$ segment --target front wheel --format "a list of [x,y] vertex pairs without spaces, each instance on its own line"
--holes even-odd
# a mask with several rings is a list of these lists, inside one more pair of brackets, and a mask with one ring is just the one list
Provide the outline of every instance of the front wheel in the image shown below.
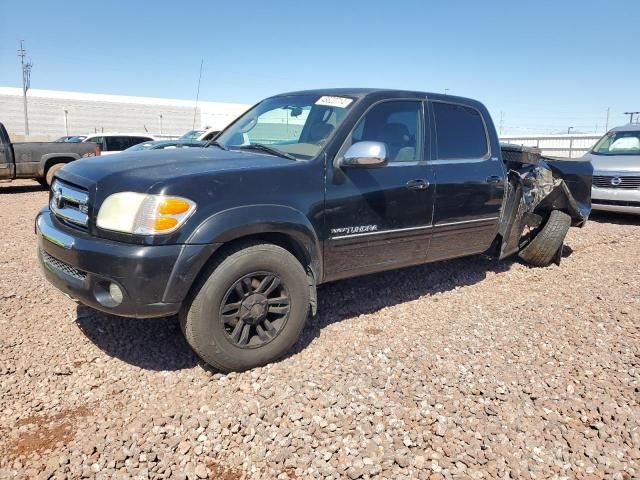
[[309,311],[309,290],[306,272],[298,260],[286,250],[276,245],[251,243],[239,246],[217,261],[208,271],[205,277],[197,287],[191,302],[187,302],[180,314],[181,325],[188,343],[205,362],[222,371],[241,371],[264,365],[281,357],[291,348],[302,332]]

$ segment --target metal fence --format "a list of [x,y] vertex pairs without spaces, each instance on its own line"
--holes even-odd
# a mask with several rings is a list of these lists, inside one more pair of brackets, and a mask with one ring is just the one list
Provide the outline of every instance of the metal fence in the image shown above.
[[521,145],[539,148],[544,155],[555,157],[574,158],[579,158],[589,151],[591,148],[601,136],[599,135],[591,135],[578,134],[574,135],[557,135],[535,136],[507,136],[499,138],[501,142],[511,143]]

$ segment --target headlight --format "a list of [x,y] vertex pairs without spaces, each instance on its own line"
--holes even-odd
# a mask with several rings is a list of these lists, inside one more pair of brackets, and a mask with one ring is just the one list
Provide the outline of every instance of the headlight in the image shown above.
[[170,196],[145,194],[133,192],[121,192],[113,194],[106,198],[99,210],[97,218],[97,226],[103,229],[134,234],[149,235],[166,234],[177,230],[195,210],[197,204],[186,198]]

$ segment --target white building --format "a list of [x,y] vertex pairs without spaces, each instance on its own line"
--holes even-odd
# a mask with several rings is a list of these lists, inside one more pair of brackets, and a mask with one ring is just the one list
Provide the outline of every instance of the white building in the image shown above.
[[[230,103],[199,101],[196,108],[196,101],[157,98],[124,96],[30,89],[28,95],[29,140],[52,140],[64,135],[82,135],[101,131],[108,132],[144,132],[164,136],[178,136],[191,129],[194,124],[194,114],[196,128],[209,126],[220,130],[251,106],[250,105]],[[24,121],[22,88],[0,87],[0,121],[6,126],[12,139],[18,141],[24,139]]]

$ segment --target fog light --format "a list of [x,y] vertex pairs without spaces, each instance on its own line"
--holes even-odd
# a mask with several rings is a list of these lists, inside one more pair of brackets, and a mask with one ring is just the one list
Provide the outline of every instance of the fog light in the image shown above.
[[110,283],[109,286],[109,293],[113,302],[117,305],[121,304],[123,300],[123,293],[121,289],[118,285],[114,283]]

